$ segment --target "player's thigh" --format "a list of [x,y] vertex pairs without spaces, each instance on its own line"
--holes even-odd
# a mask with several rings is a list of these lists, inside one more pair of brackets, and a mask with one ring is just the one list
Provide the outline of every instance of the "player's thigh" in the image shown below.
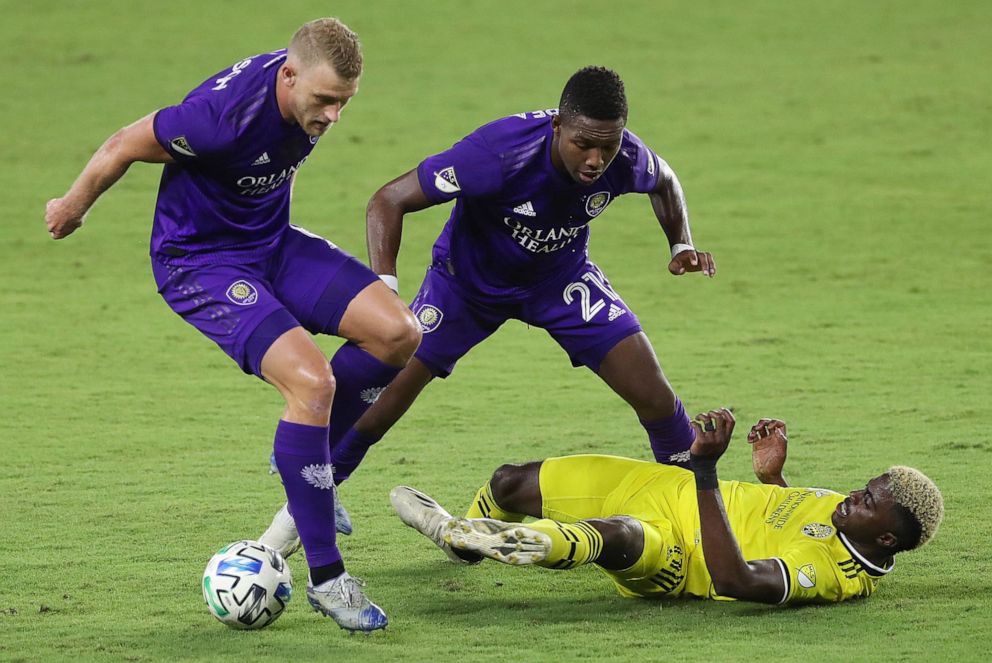
[[585,454],[550,458],[542,462],[539,476],[543,517],[564,522],[573,522],[585,519],[607,517],[614,514],[603,513],[606,501],[634,471],[644,467],[644,461],[607,455]]
[[525,309],[524,322],[545,329],[566,352],[574,366],[586,366],[596,371],[609,351],[622,340],[642,330],[639,321],[610,285],[607,279],[594,263],[587,261],[582,269],[575,272],[570,280],[557,284],[534,296]]
[[329,241],[302,228],[290,226],[283,237],[270,276],[273,288],[286,307],[310,333],[339,334],[339,326],[351,302],[370,285],[381,281],[367,266]]
[[444,378],[452,372],[457,361],[476,345],[490,336],[510,317],[510,313],[499,306],[482,304],[462,288],[440,268],[430,267],[419,291],[410,306],[420,326],[422,339],[414,356],[436,376]]
[[246,372],[261,376],[261,361],[268,349],[282,334],[300,324],[281,302],[262,273],[265,266],[258,264],[248,265],[167,266],[153,260],[152,266],[159,293],[170,307],[187,322],[213,341]]

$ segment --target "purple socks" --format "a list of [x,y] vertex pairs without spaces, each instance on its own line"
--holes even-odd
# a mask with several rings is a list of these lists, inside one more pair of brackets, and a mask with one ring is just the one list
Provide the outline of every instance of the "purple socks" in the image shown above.
[[280,419],[277,427],[274,444],[274,456],[287,497],[290,511],[294,517],[309,567],[317,567],[341,562],[341,556],[336,546],[336,535],[334,515],[334,483],[327,440],[327,428],[288,422]]
[[331,453],[331,460],[335,470],[334,474],[336,483],[339,484],[346,480],[362,461],[371,446],[380,440],[377,438],[372,438],[352,429],[347,432],[343,438],[334,448]]
[[692,443],[695,439],[695,433],[691,425],[680,400],[676,398],[675,412],[669,417],[652,422],[639,420],[647,432],[656,462],[688,468],[690,457],[689,450]]
[[332,450],[340,443],[346,434],[371,405],[375,402],[381,392],[399,372],[401,368],[388,365],[361,349],[355,344],[347,342],[336,352],[331,360],[331,366],[336,382],[336,388],[332,408],[328,438]]

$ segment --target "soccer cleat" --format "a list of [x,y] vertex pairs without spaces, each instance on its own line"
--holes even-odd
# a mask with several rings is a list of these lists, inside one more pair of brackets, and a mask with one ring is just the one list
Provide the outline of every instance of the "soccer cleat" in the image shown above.
[[288,503],[283,505],[275,515],[270,525],[258,539],[258,541],[278,551],[284,558],[288,558],[301,547],[301,543],[293,516],[288,512]]
[[340,500],[337,486],[334,486],[334,493],[335,525],[337,533],[345,535],[351,535],[353,531],[353,527],[352,522],[348,513]]
[[552,541],[548,535],[519,524],[484,518],[466,519],[450,519],[445,523],[442,538],[453,549],[471,551],[500,562],[512,565],[525,565],[537,563],[547,558],[551,551]]
[[482,561],[482,557],[466,551],[455,551],[443,538],[446,526],[455,519],[431,497],[413,488],[406,486],[397,486],[390,493],[391,503],[402,521],[428,538],[444,552],[452,562],[463,564],[477,564]]
[[384,611],[365,596],[361,588],[361,582],[344,571],[340,576],[314,587],[308,579],[306,592],[309,602],[315,611],[330,617],[343,629],[353,632],[357,631],[368,632],[387,627],[388,620]]

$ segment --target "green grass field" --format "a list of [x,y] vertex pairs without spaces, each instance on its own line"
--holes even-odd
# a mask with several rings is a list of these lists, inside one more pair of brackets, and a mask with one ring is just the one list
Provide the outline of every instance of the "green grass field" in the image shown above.
[[[0,0],[0,186],[4,192],[0,265],[0,528],[0,660],[376,660],[977,660],[985,657],[992,589],[989,537],[992,243],[988,233],[992,160],[992,6],[983,2],[673,2],[573,3],[485,2],[376,3],[148,2]],[[498,464],[586,450],[648,458],[647,442],[629,408],[587,371],[575,370],[545,333],[513,322],[464,360],[450,380],[433,385],[342,490],[357,532],[341,542],[347,563],[392,620],[387,632],[352,638],[312,612],[303,597],[304,559],[292,558],[298,593],[281,621],[263,632],[232,632],[209,617],[199,591],[200,574],[211,553],[230,540],[259,535],[282,498],[279,482],[265,473],[280,396],[239,369],[163,304],[151,279],[147,244],[160,167],[139,164],[93,209],[85,229],[56,244],[43,232],[44,201],[63,193],[91,154],[112,131],[156,108],[177,102],[195,84],[246,55],[281,47],[300,22],[331,12],[362,35],[367,67],[360,94],[297,178],[294,219],[364,258],[364,206],[377,187],[491,118],[555,105],[565,79],[581,65],[606,64],[625,76],[631,109],[629,126],[673,165],[685,186],[697,246],[713,252],[720,271],[715,279],[669,277],[664,240],[643,197],[627,196],[594,223],[591,253],[638,315],[688,410],[733,404],[742,428],[758,416],[778,415],[791,423],[791,458],[786,472],[794,483],[850,490],[894,463],[921,467],[943,487],[948,515],[936,540],[920,553],[903,555],[871,601],[782,611],[754,605],[624,600],[591,568],[564,573],[502,567],[456,568],[391,514],[387,493],[397,483],[414,484],[459,510]],[[447,210],[437,208],[407,219],[399,274],[402,296],[412,298]],[[724,478],[751,476],[746,445],[739,439],[721,466]]]

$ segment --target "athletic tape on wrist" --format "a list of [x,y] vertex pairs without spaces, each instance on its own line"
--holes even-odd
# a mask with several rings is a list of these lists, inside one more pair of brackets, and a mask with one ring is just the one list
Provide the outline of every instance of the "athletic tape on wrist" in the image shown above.
[[716,467],[718,458],[704,457],[691,454],[690,459],[691,467],[694,474],[697,490],[710,490],[718,488],[718,481]]
[[380,274],[379,277],[387,286],[395,292],[398,293],[398,279],[396,276],[387,274]]
[[694,247],[690,244],[678,243],[671,247],[671,254],[673,258],[680,253],[686,251],[695,251]]

